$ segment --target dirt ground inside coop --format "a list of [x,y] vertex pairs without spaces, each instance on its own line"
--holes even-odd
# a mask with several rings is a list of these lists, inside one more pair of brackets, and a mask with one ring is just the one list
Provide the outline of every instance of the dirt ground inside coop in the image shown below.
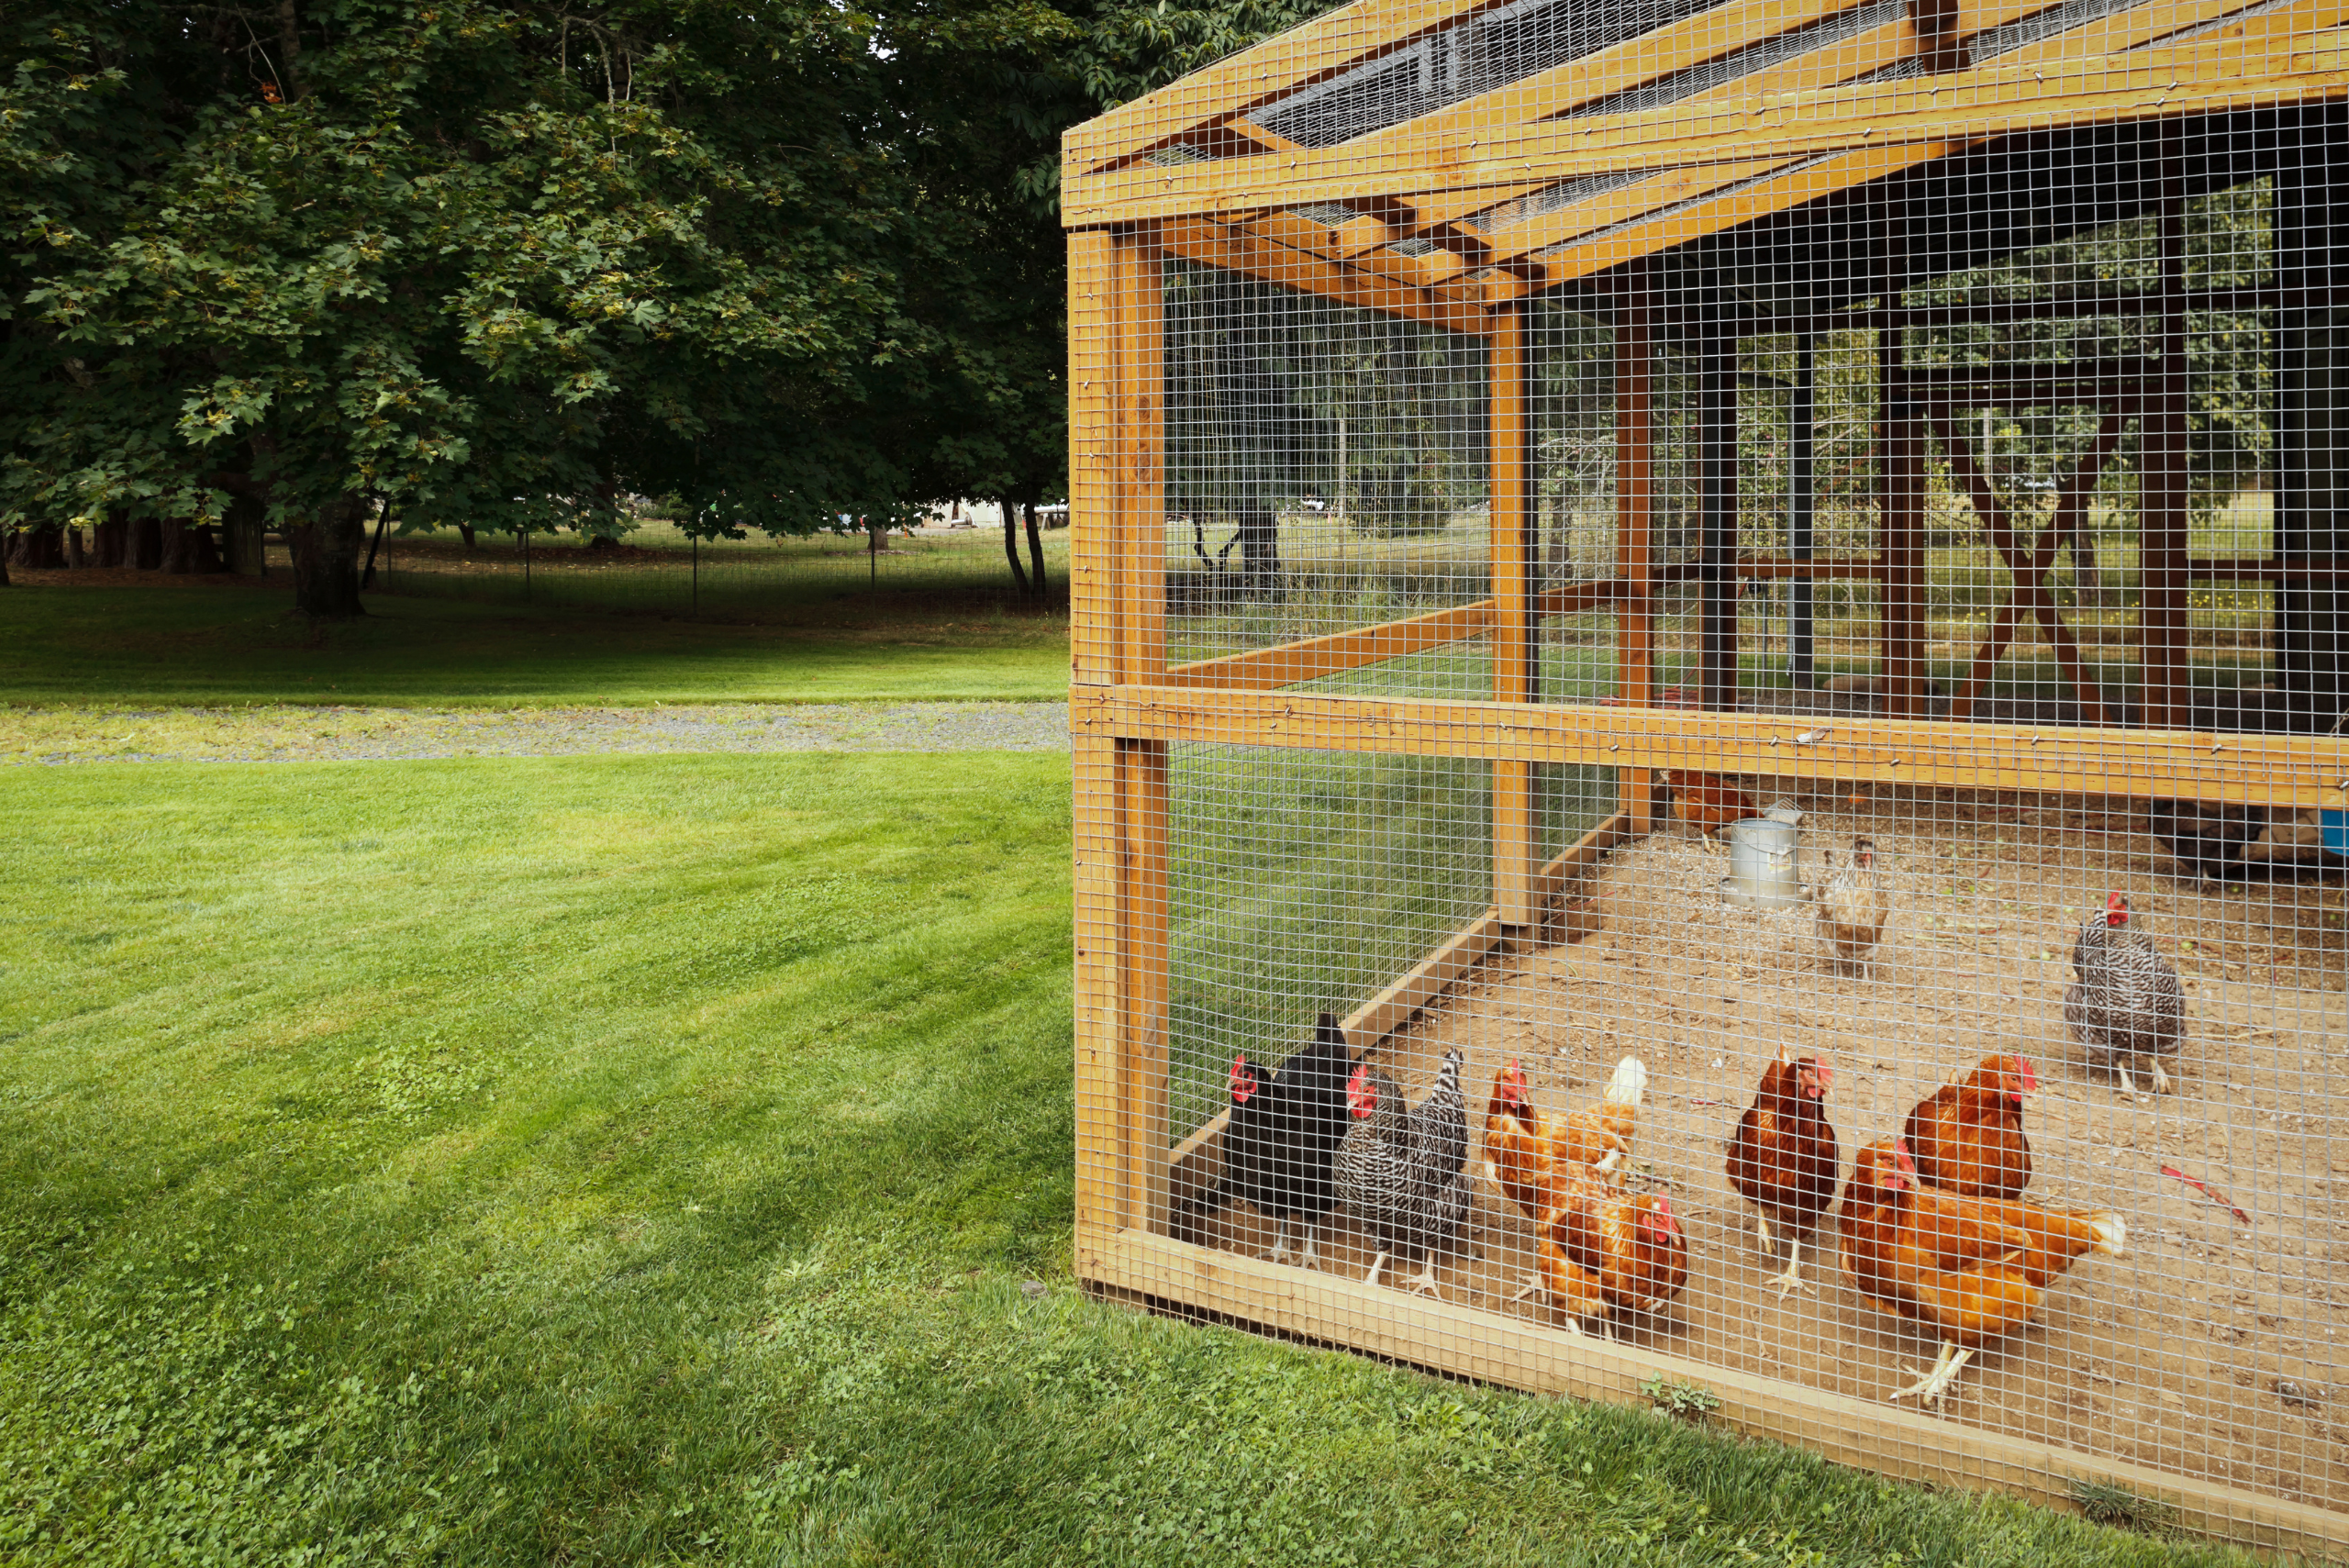
[[[1557,945],[1504,951],[1371,1053],[1418,1099],[1450,1046],[1465,1051],[1473,1174],[1482,1170],[1481,1111],[1497,1067],[1522,1059],[1545,1112],[1594,1103],[1622,1055],[1640,1055],[1651,1075],[1629,1182],[1670,1195],[1690,1243],[1690,1281],[1666,1311],[1615,1323],[1619,1338],[1705,1362],[1863,1398],[1886,1399],[1933,1362],[1935,1340],[1871,1304],[1841,1273],[1831,1214],[1803,1255],[1809,1288],[1780,1299],[1748,1208],[1726,1183],[1725,1147],[1771,1053],[1822,1056],[1835,1072],[1828,1104],[1847,1173],[1860,1144],[1898,1132],[1913,1104],[1989,1053],[2018,1051],[2034,1060],[2042,1085],[2028,1112],[2036,1203],[2121,1211],[2130,1226],[2124,1257],[2088,1256],[2054,1285],[2033,1325],[1977,1354],[1938,1408],[1947,1419],[2328,1507],[2349,1506],[2349,1290],[2340,1274],[2349,1237],[2349,1022],[2343,1006],[2349,956],[2341,875],[2223,886],[2184,880],[2125,802],[2050,805],[2025,796],[1799,794],[1804,881],[1819,875],[1818,851],[1871,836],[1890,865],[1897,909],[1872,974],[1842,973],[1802,908],[1753,914],[1720,900],[1729,853],[1678,827],[1617,847],[1568,891],[1598,928]],[[2122,890],[2185,976],[2190,1025],[2166,1095],[2132,1096],[2084,1061],[2062,1020],[2073,933],[2111,889]],[[1554,1322],[1541,1296],[1512,1301],[1533,1270],[1532,1228],[1488,1181],[1477,1180],[1471,1251],[1439,1273],[1446,1300]],[[1323,1268],[1359,1279],[1373,1257],[1341,1209],[1323,1229]],[[1203,1239],[1262,1251],[1272,1228],[1237,1207]],[[2162,1166],[2207,1181],[2252,1217],[2248,1226]],[[1212,1172],[1212,1144],[1174,1176],[1178,1195]]]

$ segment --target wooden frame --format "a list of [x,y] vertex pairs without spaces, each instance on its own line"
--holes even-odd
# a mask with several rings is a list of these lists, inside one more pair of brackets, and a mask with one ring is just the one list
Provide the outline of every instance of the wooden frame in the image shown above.
[[[1821,0],[1739,0],[1612,49],[1330,147],[1308,147],[1268,129],[1282,99],[1490,8],[1490,0],[1360,0],[1071,132],[1063,160],[1071,272],[1072,722],[1075,776],[1077,1272],[1094,1289],[1504,1384],[1631,1402],[1652,1374],[1698,1380],[1723,1398],[1722,1420],[1878,1470],[2061,1500],[2069,1478],[2109,1480],[2176,1507],[2183,1522],[2259,1547],[2322,1555],[2349,1547],[2349,1516],[2080,1453],[1188,1244],[1169,1235],[1170,1198],[1211,1147],[1220,1118],[1173,1143],[1168,1122],[1171,814],[1182,746],[1239,746],[1469,760],[1490,765],[1492,902],[1357,1005],[1344,1022],[1356,1047],[1379,1043],[1538,929],[1542,904],[1609,848],[1657,826],[1654,778],[1670,768],[1811,781],[2161,800],[2189,773],[2198,799],[2349,810],[2349,740],[2311,736],[2210,734],[2184,728],[2184,594],[2191,581],[2330,579],[2349,565],[2188,560],[2185,552],[2185,313],[2279,303],[2277,289],[2190,291],[2168,245],[2159,290],[2144,298],[2013,302],[1921,314],[1898,306],[1898,252],[1877,306],[1769,329],[1881,328],[1883,532],[1872,558],[1812,560],[1742,553],[1719,528],[1701,562],[1659,563],[1654,504],[1655,346],[1672,325],[1658,255],[1671,246],[1846,194],[1994,136],[2349,98],[2348,0],[2308,0],[2230,22],[2245,0],[2149,0],[1976,68],[1965,60],[1969,40],[2038,6],[2031,0],[1954,0],[1754,79],[1652,110],[1573,112],[1841,9]],[[1163,266],[1172,256],[1474,337],[1489,358],[1490,597],[1397,620],[1169,667],[1166,649]],[[1954,705],[1968,720],[2017,625],[2036,617],[2080,689],[2084,728],[1987,724],[1923,717],[1924,484],[1931,433],[1965,402],[2078,395],[2148,420],[2148,727],[2113,731],[2043,585],[2049,565],[2118,432],[2110,418],[2043,536],[2021,539],[1959,442],[1943,443],[2015,584]],[[1784,577],[1876,581],[1887,595],[1885,717],[1815,718],[1657,706],[1657,596],[1680,584]],[[1612,301],[1617,531],[1612,576],[1544,591],[1539,583],[1527,296],[1575,278]],[[2152,360],[2044,371],[1941,372],[1908,364],[1898,328],[1909,323],[2135,312],[2159,315],[2163,350]],[[1617,617],[1617,706],[1541,702],[1539,617],[1597,609]],[[1297,687],[1471,639],[1489,643],[1491,686],[1477,701],[1339,695]],[[1562,763],[1615,769],[1619,808],[1557,857],[1536,863],[1536,769]],[[1500,204],[1596,174],[1640,174],[1519,224],[1487,228]],[[2175,236],[2183,208],[2174,171],[2160,221]],[[1709,682],[1736,672],[1733,618]],[[1872,68],[1915,60],[1924,72],[1861,81]]]

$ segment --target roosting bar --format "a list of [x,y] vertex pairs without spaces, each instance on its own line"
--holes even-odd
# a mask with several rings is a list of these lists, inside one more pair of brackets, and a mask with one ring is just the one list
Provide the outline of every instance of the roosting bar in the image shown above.
[[[1656,1374],[1710,1388],[1725,1422],[1881,1471],[2071,1501],[2083,1483],[2122,1486],[2215,1537],[2321,1556],[2349,1547],[2348,1103],[2349,795],[2340,583],[2349,487],[2349,181],[2343,6],[2230,1],[1360,0],[1069,132],[1062,178],[1069,234],[1077,935],[1078,1273],[1100,1292],[1515,1386],[1637,1403]],[[1784,1174],[1821,1117],[1836,1140],[1825,1195]],[[2027,1138],[2023,1167],[1979,1162]]]

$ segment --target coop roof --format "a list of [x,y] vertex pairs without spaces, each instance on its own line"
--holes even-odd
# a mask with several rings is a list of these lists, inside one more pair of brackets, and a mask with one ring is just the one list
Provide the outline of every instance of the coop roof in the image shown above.
[[[2047,164],[2099,130],[2275,111],[2349,93],[2345,0],[1359,0],[1071,130],[1063,145],[1064,223],[1075,228],[1151,223],[1167,251],[1397,314],[1476,330],[1496,306],[1782,214],[1816,212],[1886,181],[1934,179],[1944,196],[1998,178],[1985,150]],[[1934,207],[1962,229],[1965,201]],[[1943,165],[1972,158],[1963,178]]]

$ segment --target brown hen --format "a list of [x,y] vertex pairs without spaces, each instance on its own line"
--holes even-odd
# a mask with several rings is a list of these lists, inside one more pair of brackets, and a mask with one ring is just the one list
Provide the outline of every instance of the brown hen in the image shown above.
[[2047,1286],[2088,1251],[2122,1255],[2126,1223],[2110,1211],[2067,1212],[2024,1204],[1967,1198],[1920,1187],[1906,1144],[1900,1140],[1880,1140],[1861,1150],[1841,1214],[1842,1267],[1855,1288],[1880,1306],[1935,1329],[1943,1343],[1933,1369],[1890,1397],[1919,1396],[1921,1404],[1937,1402],[1980,1347],[2027,1326],[2043,1301]]
[[1776,1281],[1780,1297],[1803,1284],[1799,1268],[1800,1247],[1834,1200],[1840,1164],[1838,1138],[1824,1113],[1823,1099],[1832,1082],[1832,1071],[1817,1056],[1789,1061],[1783,1047],[1763,1075],[1753,1104],[1742,1118],[1730,1148],[1726,1170],[1732,1188],[1755,1207],[1758,1236],[1765,1251],[1772,1250],[1771,1222],[1775,1219],[1786,1238],[1789,1259]]
[[1911,1153],[1920,1181],[1962,1196],[2011,1199],[2026,1189],[2032,1171],[2030,1143],[2023,1126],[2025,1097],[2038,1090],[2038,1081],[2032,1061],[2021,1055],[2002,1054],[1987,1058],[1964,1078],[1942,1088],[1912,1108],[1900,1135]]

